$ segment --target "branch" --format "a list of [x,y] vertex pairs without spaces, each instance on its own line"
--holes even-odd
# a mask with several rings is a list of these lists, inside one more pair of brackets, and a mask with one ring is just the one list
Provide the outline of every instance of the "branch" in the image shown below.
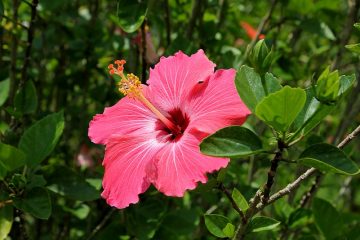
[[[311,168],[301,175],[293,182],[287,185],[287,186],[271,196],[268,202],[258,204],[256,208],[257,212],[261,210],[268,205],[282,197],[288,194],[297,188],[300,184],[301,183],[312,175],[316,170],[315,168]],[[337,145],[338,148],[342,148],[344,147],[352,140],[358,135],[360,134],[360,124],[355,130],[346,136],[342,142]]]
[[24,85],[27,78],[27,69],[29,65],[30,61],[30,55],[33,41],[34,33],[34,25],[36,18],[37,11],[36,10],[39,0],[33,0],[31,4],[31,18],[29,28],[28,27],[27,46],[25,52],[25,57],[24,62],[21,73],[21,78],[19,84],[19,89]]
[[98,225],[97,225],[86,239],[87,240],[89,240],[93,238],[102,227],[104,227],[104,226],[108,220],[109,220],[113,213],[117,210],[116,208],[112,208],[105,216]]
[[[309,191],[306,192],[302,198],[300,202],[300,207],[305,207],[307,203],[311,200],[312,196],[315,195],[315,194],[323,179],[323,175],[319,172],[316,177],[316,178]],[[342,148],[349,142],[359,134],[360,130],[360,124],[355,130],[344,138],[337,146],[338,148]]]
[[220,183],[219,188],[226,196],[229,200],[231,203],[233,207],[239,214],[242,220],[245,219],[245,216],[243,212],[237,205],[235,201],[230,193],[224,186],[222,183]]

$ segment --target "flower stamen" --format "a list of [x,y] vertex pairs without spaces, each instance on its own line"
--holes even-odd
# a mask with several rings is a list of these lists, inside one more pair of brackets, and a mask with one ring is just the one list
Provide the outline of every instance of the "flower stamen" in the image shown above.
[[169,129],[175,135],[181,134],[181,128],[168,119],[143,95],[142,90],[142,86],[141,82],[137,76],[132,73],[125,75],[123,71],[124,69],[125,60],[117,60],[113,63],[117,66],[115,68],[114,64],[109,64],[108,68],[111,75],[115,74],[121,77],[121,81],[117,84],[118,86],[118,90],[123,94],[131,98],[136,99],[140,101],[160,119]]

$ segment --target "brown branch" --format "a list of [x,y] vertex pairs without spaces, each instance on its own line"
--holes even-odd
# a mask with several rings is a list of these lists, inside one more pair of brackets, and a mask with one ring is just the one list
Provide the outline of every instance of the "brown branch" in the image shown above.
[[[264,201],[260,201],[263,195],[263,193],[260,188],[256,193],[253,199],[250,200],[250,206],[246,213],[245,212],[245,217],[239,225],[236,231],[235,235],[233,239],[244,239],[246,233],[246,229],[249,223],[249,220],[257,213],[263,209],[267,206],[281,198],[287,195],[299,187],[301,183],[307,179],[315,173],[318,170],[314,168],[311,168],[301,175],[295,180],[287,185],[286,187],[271,195],[269,199],[265,203]],[[360,134],[360,124],[355,130],[344,138],[344,140],[336,147],[342,148],[347,145],[350,141]]]
[[[258,204],[256,213],[257,212],[261,210],[265,207],[271,203],[288,194],[299,187],[300,183],[301,183],[308,178],[315,172],[317,171],[315,168],[311,168],[301,175],[293,182],[287,185],[287,186],[271,196],[266,204],[262,203]],[[343,148],[353,139],[360,134],[360,124],[355,130],[346,136],[342,142],[337,145],[338,148]]]
[[231,202],[232,206],[239,214],[242,220],[246,219],[245,218],[244,212],[238,207],[230,192],[226,189],[222,183],[220,183],[219,188],[226,196],[229,200]]
[[112,215],[117,209],[116,208],[112,208],[105,216],[98,225],[97,225],[86,239],[86,240],[90,240],[91,239],[97,234],[100,229],[101,231],[101,228],[103,228]]
[[37,0],[33,0],[31,4],[31,18],[28,30],[27,39],[27,46],[25,52],[25,57],[24,62],[21,73],[21,78],[19,84],[19,89],[22,88],[26,81],[27,77],[27,69],[29,65],[30,61],[31,50],[34,36],[34,25],[36,18],[37,13],[36,9],[39,1]]

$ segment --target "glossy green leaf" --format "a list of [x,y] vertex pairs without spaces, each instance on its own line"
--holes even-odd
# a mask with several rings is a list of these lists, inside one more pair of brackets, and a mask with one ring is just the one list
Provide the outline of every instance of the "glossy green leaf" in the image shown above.
[[221,215],[215,214],[206,214],[204,215],[205,219],[205,224],[210,233],[217,237],[222,238],[228,237],[224,232],[223,230],[227,231],[230,229],[224,229],[226,228],[228,224],[231,224],[230,220],[226,217]]
[[64,121],[63,112],[51,114],[38,121],[25,131],[20,140],[19,147],[26,155],[26,160],[28,165],[34,166],[40,163],[52,152],[58,141],[63,131],[64,127]]
[[24,194],[21,198],[16,198],[14,201],[15,206],[19,209],[32,215],[37,218],[43,219],[47,219],[50,217],[51,213],[51,203],[49,195],[46,189],[44,188],[38,187],[32,189]]
[[280,224],[280,222],[274,219],[268,217],[260,216],[258,217],[254,217],[251,221],[248,227],[247,231],[252,232],[258,232],[272,230],[279,226]]
[[265,86],[267,94],[273,93],[277,91],[281,90],[282,86],[280,84],[279,80],[272,74],[267,72],[265,75]]
[[235,81],[236,87],[239,94],[242,100],[253,113],[258,103],[264,98],[265,94],[260,75],[254,71],[255,70],[247,66],[243,65],[244,66],[241,66],[237,73]]
[[249,208],[249,206],[247,200],[245,198],[238,189],[234,188],[232,193],[232,197],[234,200],[237,206],[244,212]]
[[225,235],[229,238],[233,237],[235,232],[235,226],[233,224],[229,223],[227,223],[225,227],[222,229],[224,230],[222,230]]
[[7,144],[0,143],[0,166],[3,170],[4,171],[0,171],[0,178],[1,180],[4,176],[5,177],[7,171],[12,171],[24,165],[25,165],[25,154],[20,150],[10,145],[5,145]]
[[5,206],[0,208],[0,240],[2,240],[6,239],[6,238],[10,232],[12,226],[13,220],[13,208],[11,205],[7,205]]
[[0,107],[4,104],[7,99],[9,94],[10,84],[10,79],[7,79],[0,82]]
[[19,113],[26,114],[33,113],[36,111],[38,103],[36,89],[33,82],[31,81],[27,81],[24,85],[17,93],[15,97],[14,102],[16,112],[21,112]]
[[116,22],[124,31],[130,33],[135,31],[140,27],[144,20],[146,16],[147,10],[147,5],[148,1],[146,0],[137,1],[129,0],[118,0],[117,15],[118,18]]
[[200,147],[201,152],[207,155],[219,157],[238,157],[251,155],[256,153],[262,150],[262,145],[261,141],[257,135],[250,130],[246,128],[238,126],[231,126],[219,130],[206,138],[201,142]]
[[48,189],[62,196],[77,200],[84,201],[91,201],[99,198],[101,193],[92,186],[83,178],[72,170],[68,168],[64,167],[58,167],[51,176],[47,179],[48,185]]
[[313,167],[326,172],[331,172],[348,175],[354,175],[359,173],[359,168],[356,163],[349,159],[344,152],[335,146],[323,143],[313,145],[308,148],[300,155],[298,163],[308,166]]
[[360,54],[360,43],[356,43],[358,44],[350,44],[345,46],[346,48],[353,52]]
[[273,127],[276,131],[286,132],[295,119],[302,109],[305,103],[306,99],[306,94],[304,90],[299,88],[293,88],[286,86],[279,91],[271,94],[264,98],[257,106],[255,112],[258,117],[269,125]]
[[323,199],[317,198],[316,197],[313,201],[312,208],[315,221],[316,224],[322,233],[326,238],[327,239],[334,239],[341,234],[341,231],[343,226],[341,217],[337,210],[327,201]]
[[344,75],[340,76],[340,86],[338,94],[338,96],[346,95],[353,87],[356,80],[356,78],[355,74],[351,74],[353,75]]

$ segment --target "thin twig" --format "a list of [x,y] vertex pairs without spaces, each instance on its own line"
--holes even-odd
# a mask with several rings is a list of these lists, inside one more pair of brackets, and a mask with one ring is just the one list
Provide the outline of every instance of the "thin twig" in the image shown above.
[[[293,182],[287,185],[287,186],[271,196],[266,204],[261,203],[257,205],[257,212],[261,210],[265,207],[271,203],[288,194],[292,191],[296,189],[303,181],[310,177],[313,173],[317,171],[315,168],[311,168],[301,175]],[[346,136],[342,142],[337,145],[338,148],[343,148],[353,139],[360,134],[360,124],[355,130]]]
[[95,227],[86,240],[90,240],[91,239],[96,235],[99,230],[101,230],[110,218],[115,211],[117,210],[116,208],[112,208],[105,216],[99,224]]
[[[303,196],[301,199],[300,203],[300,207],[305,207],[308,202],[310,202],[311,198],[315,195],[323,179],[323,174],[319,172],[317,174],[314,182],[310,188]],[[354,138],[360,133],[360,124],[355,130],[344,138],[337,146],[338,148],[342,148],[349,142]]]
[[237,205],[230,192],[226,189],[222,183],[220,183],[219,188],[226,196],[228,198],[231,203],[233,207],[239,214],[242,220],[246,218],[245,217],[244,213]]
[[[307,179],[315,173],[318,170],[314,168],[311,168],[301,175],[295,180],[287,185],[286,187],[271,195],[269,199],[265,202],[260,200],[263,195],[263,193],[260,188],[256,193],[253,199],[250,200],[250,206],[245,214],[245,218],[239,225],[237,229],[233,239],[244,239],[247,227],[251,218],[257,213],[263,209],[267,206],[279,199],[287,195],[299,187],[302,182]],[[360,133],[360,124],[356,129],[344,138],[344,140],[336,147],[342,148],[345,146]]]

